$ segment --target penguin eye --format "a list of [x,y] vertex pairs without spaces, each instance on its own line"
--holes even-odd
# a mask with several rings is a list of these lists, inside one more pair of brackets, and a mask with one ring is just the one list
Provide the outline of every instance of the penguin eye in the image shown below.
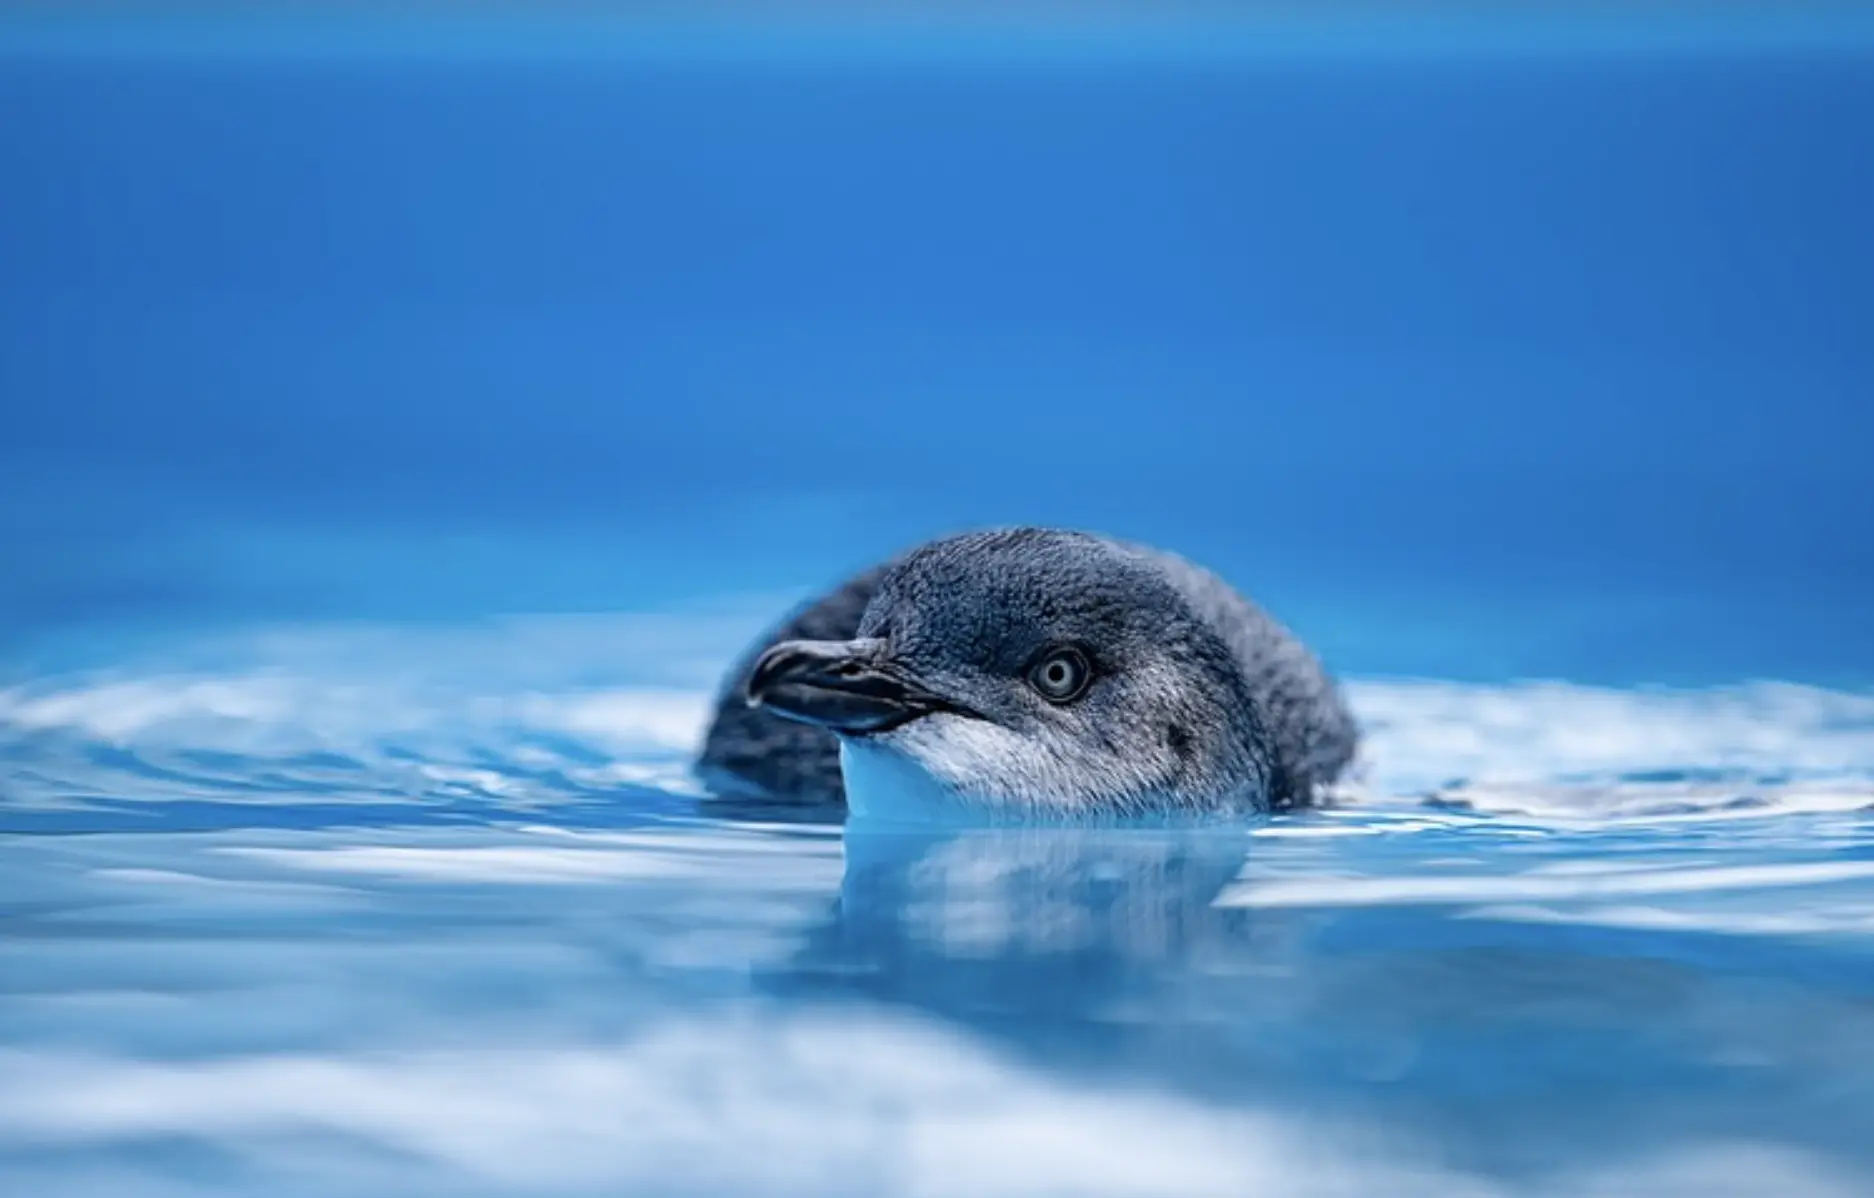
[[1078,649],[1062,648],[1051,651],[1028,670],[1029,683],[1045,698],[1054,703],[1066,703],[1080,696],[1090,682],[1091,670],[1086,658]]

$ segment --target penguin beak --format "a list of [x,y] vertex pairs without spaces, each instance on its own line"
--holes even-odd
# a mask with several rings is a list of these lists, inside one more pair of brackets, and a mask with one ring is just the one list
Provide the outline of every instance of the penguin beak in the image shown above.
[[749,705],[761,706],[785,718],[823,727],[837,734],[854,736],[886,731],[937,710],[958,710],[956,705],[929,690],[888,657],[886,641],[868,638],[846,642],[790,641],[774,645],[759,657],[745,687]]

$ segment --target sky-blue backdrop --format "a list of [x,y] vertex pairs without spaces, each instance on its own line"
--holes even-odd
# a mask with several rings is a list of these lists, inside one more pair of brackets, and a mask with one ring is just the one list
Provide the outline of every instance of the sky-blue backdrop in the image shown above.
[[457,617],[513,610],[594,610],[811,586],[905,542],[958,524],[1051,520],[1148,537],[1215,564],[1303,629],[1346,671],[1682,682],[1765,676],[1874,682],[1874,400],[1874,56],[1863,33],[1708,45],[1546,45],[1537,33],[1483,48],[1434,42],[1412,52],[1359,36],[1297,55],[1195,22],[1146,51],[946,46],[874,30],[865,48],[647,43],[617,29],[558,47],[520,26],[440,53],[419,22],[390,42],[279,35],[245,47],[101,20],[65,38],[0,18],[0,649],[13,653],[108,622]]

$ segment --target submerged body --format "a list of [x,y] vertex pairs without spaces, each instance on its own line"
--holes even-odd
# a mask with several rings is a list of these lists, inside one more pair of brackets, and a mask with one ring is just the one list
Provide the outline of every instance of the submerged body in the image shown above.
[[1309,804],[1344,772],[1357,747],[1355,726],[1331,678],[1292,634],[1214,575],[1171,554],[1081,533],[1016,528],[938,540],[853,579],[795,614],[733,669],[718,704],[698,765],[720,786],[803,800],[864,802],[858,787],[884,784],[920,791],[928,802],[1002,812],[1063,815],[1285,809]]

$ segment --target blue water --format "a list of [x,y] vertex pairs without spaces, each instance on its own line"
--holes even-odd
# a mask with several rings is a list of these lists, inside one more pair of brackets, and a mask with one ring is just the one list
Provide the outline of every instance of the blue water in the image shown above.
[[[0,1192],[32,1195],[799,1194],[1428,1196],[1859,1195],[1874,1192],[1874,381],[1874,15],[1854,5],[1638,13],[1403,9],[1360,25],[1302,12],[900,17],[553,13],[261,15],[241,9],[18,10],[0,24]],[[1360,770],[1335,810],[1209,829],[863,829],[815,812],[711,801],[687,767],[721,669],[789,604],[896,549],[956,527],[1017,521],[1096,527],[1207,562],[1289,621],[1344,678],[1367,735]]]

